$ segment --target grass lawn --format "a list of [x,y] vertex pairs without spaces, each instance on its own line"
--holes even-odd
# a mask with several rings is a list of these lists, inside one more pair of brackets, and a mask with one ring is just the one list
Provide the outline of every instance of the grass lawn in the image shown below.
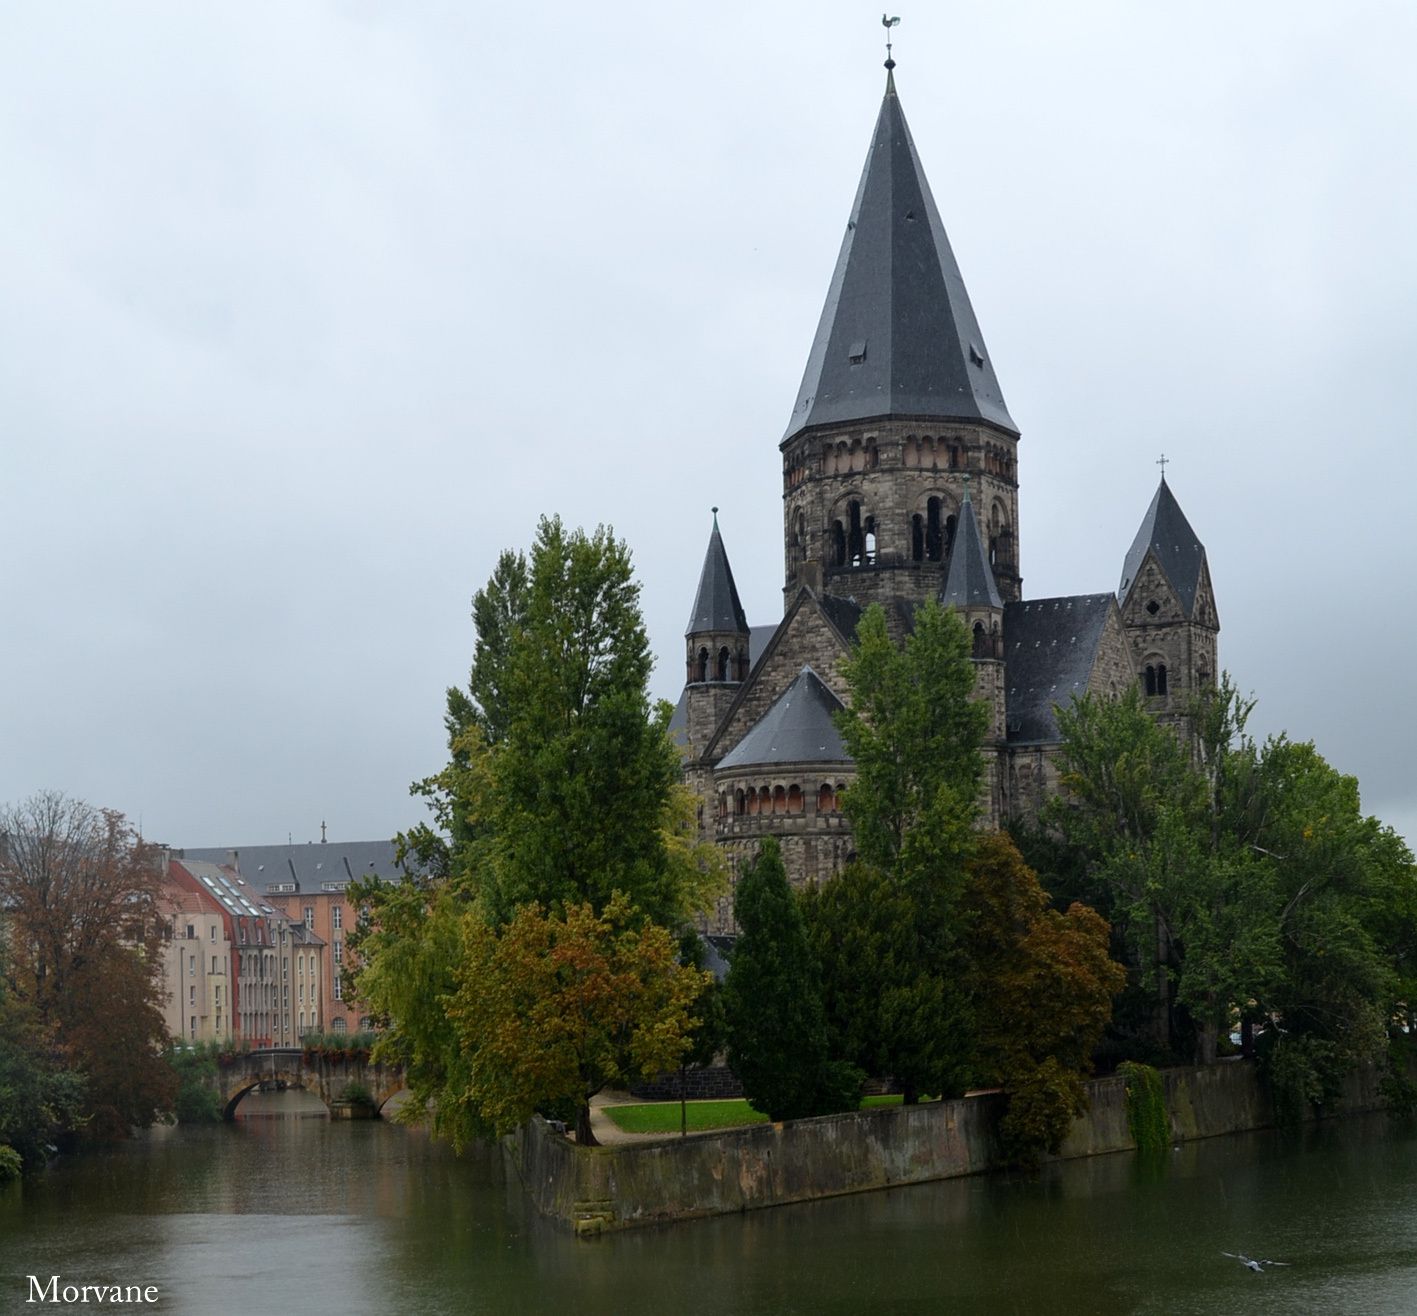
[[[659,1102],[605,1107],[604,1112],[622,1131],[632,1133],[679,1133],[681,1126],[681,1110],[679,1102]],[[691,1101],[687,1102],[687,1126],[690,1131],[704,1131],[767,1122],[767,1116],[751,1108],[745,1099]],[[898,1095],[865,1097],[863,1107],[899,1104],[902,1098]]]

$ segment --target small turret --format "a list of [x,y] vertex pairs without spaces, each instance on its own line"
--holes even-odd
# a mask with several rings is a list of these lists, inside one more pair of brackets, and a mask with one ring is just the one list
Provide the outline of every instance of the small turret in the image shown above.
[[1124,562],[1118,599],[1142,689],[1158,710],[1182,710],[1189,697],[1214,683],[1217,673],[1217,641],[1219,625],[1205,549],[1183,513],[1166,480],[1163,476]]
[[748,673],[750,660],[750,629],[740,601],[717,521],[715,506],[713,526],[692,611],[686,630],[686,741],[692,755],[700,754]]
[[977,659],[1001,659],[1003,655],[1001,626],[1003,615],[1003,604],[978,525],[966,476],[964,494],[944,586],[940,596],[941,603],[955,608],[974,634],[973,657]]

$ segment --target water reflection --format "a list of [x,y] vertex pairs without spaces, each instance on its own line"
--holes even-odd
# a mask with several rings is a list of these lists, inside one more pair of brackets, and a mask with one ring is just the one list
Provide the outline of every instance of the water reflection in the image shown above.
[[[1158,1170],[1124,1155],[1056,1166],[1036,1178],[974,1178],[579,1242],[530,1215],[518,1185],[505,1183],[494,1158],[457,1158],[419,1133],[377,1122],[333,1123],[301,1094],[247,1098],[236,1124],[201,1130],[159,1129],[131,1144],[75,1161],[20,1191],[0,1192],[0,1310],[20,1309],[26,1274],[61,1274],[78,1282],[158,1283],[172,1312],[320,1313],[509,1311],[782,1313],[893,1312],[1148,1313],[1411,1312],[1417,1285],[1417,1142],[1411,1130],[1376,1118],[1320,1126],[1291,1141],[1270,1133],[1215,1140],[1179,1148]],[[1257,1277],[1219,1254],[1225,1250],[1294,1261],[1294,1267]]]

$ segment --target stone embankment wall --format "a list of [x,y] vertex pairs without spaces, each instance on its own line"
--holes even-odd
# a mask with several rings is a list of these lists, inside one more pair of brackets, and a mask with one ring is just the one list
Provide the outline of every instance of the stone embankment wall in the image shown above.
[[[978,1173],[993,1165],[999,1098],[985,1095],[908,1107],[888,1107],[773,1125],[758,1125],[716,1134],[605,1148],[580,1148],[537,1119],[504,1141],[504,1151],[539,1210],[585,1234],[716,1215]],[[1163,1071],[1167,1106],[1177,1141],[1269,1127],[1273,1113],[1252,1064],[1225,1062],[1205,1068]],[[1090,1083],[1091,1110],[1075,1122],[1059,1157],[1067,1159],[1132,1149],[1122,1079],[1109,1077]],[[1341,1114],[1381,1109],[1375,1074],[1356,1077],[1344,1099]]]

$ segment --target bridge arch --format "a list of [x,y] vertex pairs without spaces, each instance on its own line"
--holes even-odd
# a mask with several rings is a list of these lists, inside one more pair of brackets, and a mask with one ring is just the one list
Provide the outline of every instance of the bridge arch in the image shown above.
[[223,1099],[222,1118],[227,1121],[234,1121],[236,1108],[245,1097],[265,1084],[273,1082],[282,1083],[288,1088],[299,1088],[316,1096],[329,1111],[329,1101],[316,1076],[311,1073],[294,1070],[279,1069],[255,1074],[244,1075],[229,1084],[223,1082],[221,1095]]

